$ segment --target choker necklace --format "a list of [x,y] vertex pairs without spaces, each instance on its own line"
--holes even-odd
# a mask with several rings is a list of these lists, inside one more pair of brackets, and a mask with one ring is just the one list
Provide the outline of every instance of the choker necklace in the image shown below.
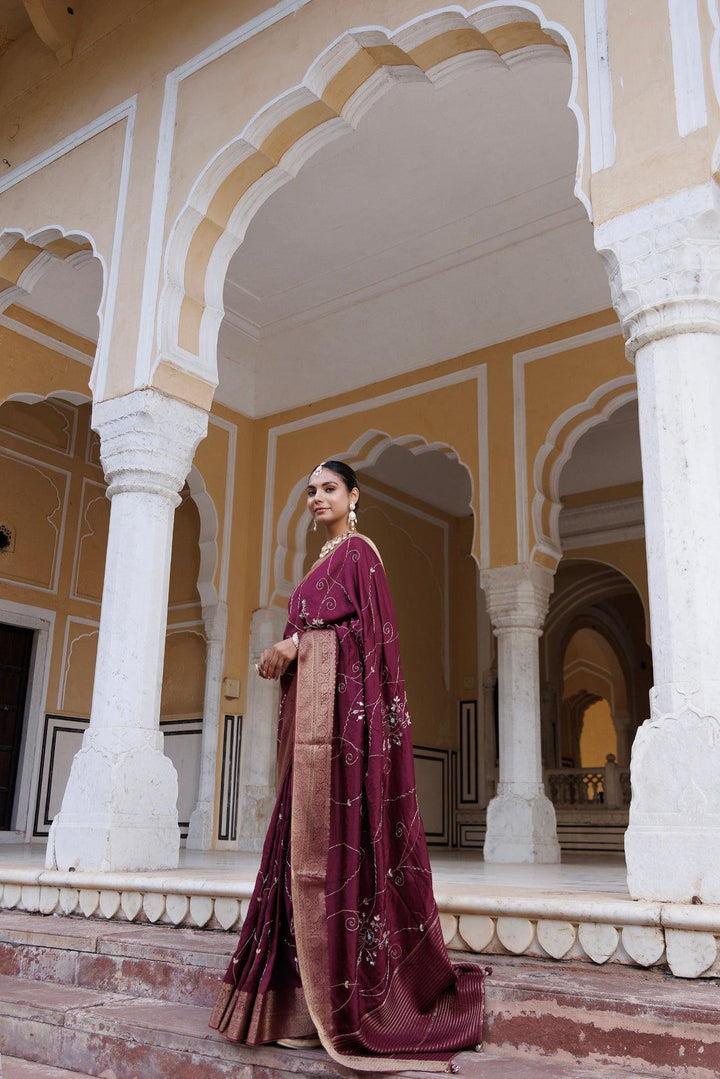
[[321,549],[318,558],[321,559],[325,557],[341,544],[340,543],[352,535],[352,531],[348,531],[326,542]]

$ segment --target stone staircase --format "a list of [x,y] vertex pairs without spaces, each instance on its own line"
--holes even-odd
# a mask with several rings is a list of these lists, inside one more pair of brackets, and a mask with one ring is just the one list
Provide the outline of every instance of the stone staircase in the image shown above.
[[[4,1079],[79,1079],[90,1076],[108,1079],[276,1079],[295,1076],[333,1077],[355,1074],[332,1063],[322,1051],[295,1052],[270,1045],[256,1050],[232,1045],[207,1027],[208,1014],[236,934],[58,917],[0,912],[0,1040]],[[489,980],[485,1052],[459,1055],[460,1074],[470,1079],[626,1079],[652,1076],[676,1079],[714,1079],[720,1072],[720,995],[716,979],[685,982],[660,973],[624,967],[493,957],[494,974]]]

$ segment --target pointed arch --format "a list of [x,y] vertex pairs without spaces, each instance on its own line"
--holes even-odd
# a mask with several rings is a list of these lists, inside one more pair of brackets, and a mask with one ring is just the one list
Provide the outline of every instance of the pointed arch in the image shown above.
[[579,126],[575,194],[590,214],[590,205],[583,191],[585,121],[577,99],[579,68],[577,45],[566,27],[546,19],[538,5],[527,0],[493,0],[471,11],[456,6],[428,12],[393,31],[379,26],[349,29],[316,58],[301,82],[270,102],[251,119],[240,135],[219,151],[197,180],[172,229],[166,253],[158,323],[158,357],[155,366],[183,370],[215,388],[218,380],[216,352],[217,336],[224,313],[223,288],[229,263],[254,216],[272,193],[296,176],[300,169],[323,145],[355,129],[363,116],[388,90],[402,81],[441,84],[469,67],[488,66],[511,68],[541,56],[571,60],[572,80],[568,104]]
[[81,230],[65,230],[62,226],[54,224],[30,232],[14,227],[0,231],[0,315],[15,303],[20,303],[30,295],[41,278],[54,263],[61,262],[69,266],[78,268],[96,259],[102,269],[102,290],[97,312],[98,324],[98,339],[89,382],[93,392],[97,383],[99,357],[105,357],[109,343],[104,332],[103,314],[107,287],[107,266],[91,235]]
[[[272,558],[273,576],[269,605],[285,605],[297,581],[301,578],[307,550],[307,518],[305,512],[305,491],[307,483],[307,475],[301,475],[294,484],[279,515]],[[354,441],[348,450],[330,454],[332,458],[344,461],[357,471],[375,464],[387,448],[392,445],[403,447],[415,456],[432,452],[440,452],[466,469],[470,482],[471,497],[468,507],[472,510],[473,475],[470,468],[453,447],[446,443],[428,442],[421,436],[413,434],[393,437],[386,432],[370,429]]]
[[559,518],[561,507],[559,489],[561,473],[579,439],[594,426],[610,418],[616,410],[638,397],[635,374],[628,374],[598,386],[584,401],[564,411],[552,424],[534,462],[533,473],[534,490],[531,511],[535,542],[531,554],[531,559],[555,569],[562,556],[562,550],[559,531]]

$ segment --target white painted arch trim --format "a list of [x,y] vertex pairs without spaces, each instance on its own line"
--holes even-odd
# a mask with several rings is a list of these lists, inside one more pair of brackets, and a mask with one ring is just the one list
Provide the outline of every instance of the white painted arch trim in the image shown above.
[[585,22],[585,51],[588,86],[588,102],[591,170],[593,174],[613,165],[615,161],[616,140],[613,116],[613,103],[609,45],[607,0],[585,0],[584,6]]
[[[100,328],[97,351],[91,379],[94,398],[100,400],[104,396],[116,303],[122,242],[124,232],[137,105],[137,94],[120,103],[0,178],[0,195],[117,123],[125,122],[125,133],[112,247],[109,267],[97,249],[97,245],[89,235],[82,233],[92,244],[94,253],[101,263],[103,271],[103,294],[98,313]],[[20,228],[9,227],[2,232],[17,232],[28,240],[28,235]],[[67,235],[59,225],[51,227],[57,228],[61,235]]]
[[[270,598],[271,605],[278,598],[287,599],[302,576],[306,553],[307,519],[303,513],[298,516],[291,547],[295,552],[292,565],[292,581],[283,578],[283,569],[291,541],[289,531],[291,521],[304,501],[308,475],[302,475],[294,485],[280,515],[277,532],[277,543],[274,554],[274,578],[275,588]],[[347,450],[337,452],[333,451],[328,456],[338,460],[350,460],[356,470],[375,464],[389,446],[396,445],[403,446],[414,455],[440,451],[466,469],[470,479],[472,493],[473,479],[471,471],[461,459],[455,449],[446,443],[428,443],[422,436],[413,434],[393,438],[385,432],[370,428],[353,442]],[[434,522],[440,519],[414,510],[402,502],[402,508]],[[394,502],[391,498],[385,497],[385,501]]]
[[697,0],[668,0],[677,123],[679,135],[683,137],[707,125],[707,112],[703,65],[703,55],[698,13]]
[[[559,488],[561,473],[579,439],[592,428],[608,419],[617,409],[637,398],[637,387],[635,375],[629,374],[609,381],[596,388],[585,400],[564,411],[550,427],[545,442],[536,455],[533,472],[534,493],[532,503],[532,518],[535,541],[534,550],[545,551],[558,558],[563,556],[559,530],[559,516],[561,508],[559,497]],[[587,417],[576,425],[565,442],[562,451],[555,461],[550,474],[547,494],[542,487],[542,474],[546,460],[554,448],[559,434],[572,420],[583,415],[588,412]],[[542,523],[542,510],[547,498],[551,504],[550,535],[544,535]],[[618,393],[598,412],[594,411],[598,402],[610,392],[624,388],[626,392]]]
[[529,363],[614,337],[622,337],[622,326],[616,321],[597,329],[555,341],[543,346],[518,352],[513,355],[513,412],[517,537],[518,563],[525,563],[530,558],[530,542],[528,500],[527,460],[527,431],[525,385],[525,367]]
[[[250,188],[237,205],[220,240],[216,244],[206,271],[198,356],[179,345],[179,320],[185,293],[185,264],[192,237],[220,184],[262,141],[263,137],[283,117],[300,105],[312,103],[333,72],[367,41],[400,44],[420,40],[430,25],[434,34],[461,24],[484,29],[531,18],[550,36],[567,47],[572,73],[568,105],[579,126],[575,194],[592,218],[590,202],[583,189],[586,122],[577,100],[580,66],[577,46],[567,27],[547,19],[539,5],[528,0],[494,0],[471,10],[454,4],[427,12],[393,31],[381,26],[348,28],[319,55],[307,71],[302,83],[277,96],[252,117],[240,134],[215,154],[197,179],[170,230],[163,260],[162,246],[166,220],[179,82],[304,4],[283,2],[200,55],[168,75],[162,117],[144,284],[140,337],[135,380],[136,387],[149,384],[154,366],[164,360],[217,386],[217,337],[224,314],[223,289],[229,261],[243,239],[248,226],[258,209],[277,189],[293,178],[316,151],[333,139],[355,128],[366,111],[398,80],[441,82],[465,65],[479,62],[475,53],[451,65],[441,64],[427,74],[411,67],[396,67],[391,74],[383,69],[356,92],[344,108],[343,116],[309,133],[288,151],[280,163]],[[522,61],[525,50],[481,60],[511,66]],[[155,332],[156,356],[152,350]]]
[[[479,529],[481,569],[490,564],[489,477],[487,370],[485,363],[470,368],[341,407],[270,428],[268,432],[265,483],[265,491],[274,492],[276,479],[277,446],[279,438],[290,433],[415,397],[435,392],[448,386],[475,381],[477,408],[478,459],[477,465],[479,518],[475,527]],[[280,516],[277,537],[273,536],[274,503],[271,497],[265,498],[260,588],[260,607],[269,607],[271,598],[271,573],[283,564],[288,545],[288,529],[290,520],[307,481],[307,475],[297,480]],[[399,440],[370,428],[361,438],[386,437],[386,445]],[[298,581],[304,555],[296,556],[292,571]],[[293,586],[293,582],[285,582],[280,594],[289,596]],[[422,435],[408,436],[419,445],[428,445]],[[449,444],[443,444],[443,449],[449,449],[467,467]],[[472,469],[468,468],[472,484],[473,476]],[[352,449],[340,456],[348,456]],[[277,581],[283,580],[281,572]]]

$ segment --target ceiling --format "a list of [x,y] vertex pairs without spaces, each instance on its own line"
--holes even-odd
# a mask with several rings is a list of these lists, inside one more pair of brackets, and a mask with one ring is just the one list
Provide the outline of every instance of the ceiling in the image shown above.
[[33,26],[22,0],[0,0],[0,56],[8,48],[11,43],[17,40]]

